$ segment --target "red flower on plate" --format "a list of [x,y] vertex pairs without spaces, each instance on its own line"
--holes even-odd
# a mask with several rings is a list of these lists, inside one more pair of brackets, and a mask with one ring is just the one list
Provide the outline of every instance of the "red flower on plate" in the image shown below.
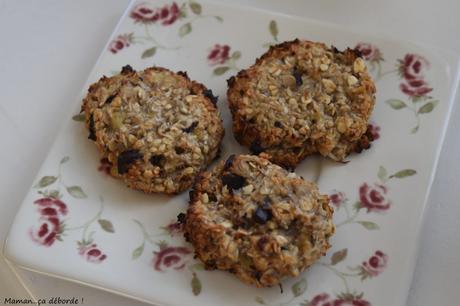
[[89,242],[90,243],[79,243],[79,248],[78,246],[79,254],[80,255],[85,258],[88,262],[95,263],[100,263],[106,259],[107,255],[102,253],[102,252],[97,246],[97,244]]
[[65,216],[68,212],[68,210],[66,204],[59,199],[51,197],[45,197],[47,198],[42,198],[35,201],[34,202],[38,207],[40,214],[44,217],[55,216],[59,217],[60,216]]
[[406,54],[402,60],[399,60],[399,70],[404,79],[409,80],[422,80],[424,77],[424,73],[425,69],[429,67],[429,62],[423,57],[419,55],[415,54]]
[[346,200],[346,195],[342,192],[337,191],[329,196],[330,201],[335,207],[339,208],[347,199]]
[[125,34],[119,35],[109,43],[109,51],[115,54],[125,48],[130,46],[131,42],[132,44],[133,34],[131,33],[129,34]]
[[377,212],[381,212],[389,209],[391,204],[388,198],[387,199],[387,194],[388,190],[386,186],[379,184],[374,184],[373,186],[369,186],[367,183],[363,183],[359,189],[360,203],[360,208],[366,208],[368,213],[373,211]]
[[135,6],[130,13],[130,17],[133,18],[136,23],[150,24],[158,22],[161,22],[162,25],[169,25],[173,24],[176,20],[180,18],[181,14],[179,7],[175,1],[170,5],[167,4],[160,8],[156,8],[150,3],[141,3]]
[[58,198],[49,197],[45,197],[34,201],[34,204],[37,205],[40,216],[39,220],[41,224],[36,228],[32,228],[30,231],[30,235],[33,241],[45,246],[50,246],[54,243],[56,239],[60,239],[60,234],[61,236],[63,230],[60,218],[68,213],[67,205]]
[[433,90],[423,79],[413,79],[409,80],[405,79],[400,85],[400,88],[402,92],[409,96],[414,97],[419,97],[424,96]]
[[343,295],[336,298],[331,297],[330,295],[326,293],[316,295],[309,304],[309,306],[372,306],[368,301],[363,300],[361,296],[354,296],[350,294]]
[[166,231],[172,236],[174,236],[182,233],[183,231],[183,227],[184,227],[183,223],[176,221],[172,220],[169,224],[162,228]]
[[172,247],[166,246],[162,248],[157,252],[154,252],[153,265],[155,270],[159,271],[163,271],[166,269],[172,269],[179,270],[184,268],[186,264],[189,259],[188,255],[192,253],[191,250],[185,247]]
[[44,217],[40,218],[41,223],[37,229],[31,229],[29,233],[32,240],[41,245],[49,247],[54,243],[57,238],[58,240],[61,233],[61,227],[59,219],[56,217]]
[[145,3],[140,3],[135,6],[134,7],[131,11],[130,13],[130,17],[137,23],[142,23],[146,24],[153,23],[159,20],[160,16],[158,9],[154,7],[152,3],[143,2]]
[[181,15],[180,10],[176,2],[174,2],[170,5],[166,5],[159,9],[160,20],[163,26],[164,25],[170,25],[174,23],[180,16]]
[[223,64],[229,59],[230,47],[231,46],[225,45],[215,44],[215,45],[211,50],[209,53],[207,58],[210,65],[214,65]]
[[373,277],[378,276],[386,268],[388,260],[388,256],[381,251],[379,250],[374,253],[374,255],[369,258],[368,261],[363,262],[361,266],[361,270],[362,278]]
[[378,62],[382,60],[383,60],[382,54],[378,48],[374,45],[369,43],[361,42],[355,46],[355,49],[359,51],[364,59],[371,62]]

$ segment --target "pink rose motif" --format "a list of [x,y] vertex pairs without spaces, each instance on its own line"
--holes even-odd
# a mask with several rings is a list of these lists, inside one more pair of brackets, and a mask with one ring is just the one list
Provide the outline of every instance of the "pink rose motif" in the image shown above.
[[362,55],[365,60],[372,62],[377,62],[383,60],[382,54],[381,53],[379,49],[374,45],[369,43],[361,42],[355,46],[355,49],[359,51]]
[[111,51],[114,55],[115,54],[123,49],[127,47],[129,47],[132,42],[132,34],[121,34],[123,35],[119,35],[114,39],[110,42],[109,47],[110,53]]
[[66,204],[59,199],[51,197],[45,197],[47,198],[42,198],[35,201],[34,202],[38,207],[39,211],[42,216],[42,217],[57,216],[57,217],[61,216],[65,216],[68,212],[68,210]]
[[388,256],[382,252],[383,251],[377,250],[374,255],[370,257],[368,261],[362,263],[361,269],[364,277],[374,277],[379,275],[386,268],[388,260]]
[[187,255],[192,254],[191,250],[185,247],[165,247],[160,249],[158,252],[154,252],[153,265],[155,270],[160,271],[165,271],[165,269],[172,269],[179,270],[184,268],[186,264],[189,259]]
[[95,263],[100,263],[106,259],[107,255],[102,253],[102,251],[98,248],[96,244],[92,243],[90,244],[81,244],[78,249],[79,251],[79,255],[80,255],[85,258],[88,262]]
[[208,61],[211,66],[219,64],[223,64],[229,59],[230,47],[226,45],[215,44],[215,45],[211,50],[207,57]]
[[427,94],[433,90],[423,79],[406,79],[400,84],[400,88],[402,92],[409,96],[414,97],[418,97],[423,96]]
[[329,294],[323,293],[315,296],[309,304],[309,306],[371,306],[371,304],[363,299],[359,296],[348,295],[341,297],[336,298],[332,298]]
[[137,23],[149,24],[158,21],[160,17],[160,13],[158,9],[157,9],[150,3],[140,3],[135,6],[130,13],[130,17]]
[[165,5],[160,8],[155,8],[152,4],[148,3],[141,3],[135,6],[131,12],[129,17],[133,18],[136,23],[150,24],[158,22],[161,22],[162,25],[169,25],[173,24],[176,20],[180,18],[181,14],[179,7],[175,1],[170,5]]
[[380,138],[380,133],[381,127],[374,123],[369,123],[367,128],[367,132],[371,135],[373,140],[376,140]]
[[399,60],[400,65],[399,69],[403,77],[407,80],[422,80],[424,77],[423,73],[425,69],[429,67],[429,62],[423,57],[419,55],[415,54],[406,54],[403,60]]
[[173,2],[173,4],[163,6],[159,11],[160,18],[162,25],[170,25],[174,23],[180,16],[180,11],[178,6],[177,3]]
[[345,194],[342,192],[335,192],[329,196],[330,201],[335,207],[339,208],[343,202],[344,202],[347,200]]
[[373,211],[377,212],[381,212],[385,211],[389,209],[391,204],[387,198],[387,194],[388,190],[386,186],[379,184],[374,184],[373,186],[369,186],[366,182],[359,188],[360,202],[360,208],[367,208],[368,213]]
[[311,301],[309,305],[310,306],[334,306],[334,301],[327,293],[323,293],[315,296]]
[[41,222],[40,226],[36,229],[31,229],[29,233],[32,240],[41,245],[49,247],[54,243],[56,239],[58,239],[61,232],[61,227],[59,219],[57,217],[53,217],[44,217],[40,218]]

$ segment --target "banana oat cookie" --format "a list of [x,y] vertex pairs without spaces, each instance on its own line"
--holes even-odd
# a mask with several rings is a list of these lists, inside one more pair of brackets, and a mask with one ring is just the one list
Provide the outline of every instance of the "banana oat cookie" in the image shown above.
[[82,107],[86,116],[86,125],[89,130],[89,139],[94,141],[103,158],[107,158],[111,166],[111,175],[122,178],[129,187],[147,192],[178,193],[190,187],[196,175],[208,165],[218,154],[224,131],[216,106],[217,98],[201,84],[190,80],[184,72],[174,73],[164,68],[156,67],[137,72],[129,66],[124,66],[120,74],[110,77],[103,77],[90,87]]
[[240,71],[237,76],[229,79],[228,100],[233,119],[233,132],[238,142],[249,147],[255,153],[266,152],[272,156],[272,161],[285,166],[294,167],[308,155],[317,153],[342,162],[350,152],[369,148],[372,137],[367,133],[368,121],[375,102],[375,86],[358,51],[350,49],[341,52],[334,47],[328,48],[323,43],[295,40],[273,46],[248,69]]
[[190,205],[184,221],[185,237],[194,245],[196,257],[204,263],[207,269],[215,269],[226,270],[233,273],[243,281],[258,287],[272,286],[277,284],[286,276],[296,276],[325,254],[330,245],[328,241],[335,229],[332,220],[333,209],[329,205],[328,196],[319,194],[316,184],[306,181],[294,173],[289,172],[265,158],[265,153],[259,156],[249,155],[232,155],[209,172],[204,172],[198,177],[193,190],[190,194]]

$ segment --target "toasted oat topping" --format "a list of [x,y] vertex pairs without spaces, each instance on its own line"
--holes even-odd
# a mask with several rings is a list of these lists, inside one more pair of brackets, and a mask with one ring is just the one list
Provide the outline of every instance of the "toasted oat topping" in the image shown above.
[[189,80],[185,73],[176,74],[166,69],[156,67],[136,72],[126,65],[120,74],[109,78],[104,77],[90,87],[88,94],[83,103],[91,139],[95,141],[102,154],[112,165],[112,175],[123,178],[130,187],[148,192],[176,193],[188,188],[192,183],[194,177],[216,157],[224,131],[217,111],[212,93],[200,84]]
[[332,222],[332,210],[328,204],[328,197],[319,193],[315,184],[306,181],[297,175],[273,164],[263,157],[244,155],[236,156],[232,155],[226,162],[222,162],[210,172],[206,172],[200,176],[191,195],[190,207],[187,213],[185,224],[186,237],[193,243],[198,258],[203,261],[207,268],[227,270],[235,274],[244,281],[259,287],[277,285],[284,276],[296,276],[323,255],[329,247],[328,239],[334,232],[334,226]]
[[[271,47],[269,51],[257,60],[256,64],[229,80],[228,98],[234,122],[234,134],[243,145],[252,146],[256,143],[257,147],[273,156],[274,161],[293,166],[305,156],[317,152],[336,160],[343,160],[350,151],[354,148],[355,144],[366,131],[368,122],[375,100],[375,87],[367,71],[364,61],[355,50],[348,49],[342,52],[334,48],[328,48],[322,43],[296,40]],[[292,158],[292,154],[299,157],[294,163],[290,161],[282,162],[286,158]]]

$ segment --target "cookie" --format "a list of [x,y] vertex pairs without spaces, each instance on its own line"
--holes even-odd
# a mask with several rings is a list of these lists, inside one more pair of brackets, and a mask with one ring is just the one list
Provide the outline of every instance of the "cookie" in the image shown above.
[[150,193],[160,193],[173,194],[178,193],[190,187],[194,179],[218,154],[224,130],[216,105],[217,99],[205,86],[189,79],[185,72],[174,73],[164,68],[155,67],[136,72],[129,66],[124,66],[120,74],[110,77],[103,77],[97,82],[91,85],[81,107],[86,117],[86,125],[89,131],[89,139],[93,140],[100,152],[102,158],[106,158],[110,164],[112,176],[122,179],[131,188]]
[[246,283],[261,287],[275,286],[286,276],[296,277],[325,253],[330,246],[328,241],[335,229],[332,220],[333,209],[329,205],[328,196],[319,194],[316,184],[306,181],[294,173],[290,172],[266,159],[265,153],[259,156],[251,155],[233,155],[208,172],[204,172],[198,177],[190,196],[190,204],[184,221],[185,238],[194,245],[196,258],[202,261],[207,269],[217,269],[229,271]]
[[375,101],[375,86],[360,54],[357,50],[347,49],[341,52],[334,47],[328,48],[325,44],[308,41],[295,40],[273,46],[249,68],[240,72],[228,80],[228,102],[232,115],[234,136],[239,143],[250,148],[253,153],[265,152],[272,156],[272,161],[285,166],[294,167],[306,156],[317,153],[337,161],[343,161],[350,152],[370,148],[371,133],[367,133],[368,123]]

